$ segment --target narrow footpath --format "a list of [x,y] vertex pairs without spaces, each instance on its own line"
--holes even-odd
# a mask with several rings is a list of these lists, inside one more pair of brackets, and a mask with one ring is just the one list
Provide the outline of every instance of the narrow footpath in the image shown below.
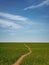
[[32,53],[32,51],[29,46],[28,47],[25,43],[24,46],[28,49],[28,53],[25,54],[20,57],[13,65],[20,65],[21,62],[24,58]]

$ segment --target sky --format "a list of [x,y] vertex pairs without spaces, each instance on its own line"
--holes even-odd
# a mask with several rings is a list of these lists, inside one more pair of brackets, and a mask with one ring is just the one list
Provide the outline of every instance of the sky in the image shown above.
[[0,42],[49,42],[49,0],[0,0]]

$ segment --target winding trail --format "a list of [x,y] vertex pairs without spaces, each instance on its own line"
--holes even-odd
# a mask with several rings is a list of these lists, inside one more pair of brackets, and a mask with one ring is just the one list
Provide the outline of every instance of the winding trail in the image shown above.
[[28,48],[28,50],[29,52],[21,56],[13,65],[20,65],[21,62],[24,58],[32,53],[31,49],[29,47],[30,46],[28,46],[25,44],[24,44],[26,48]]

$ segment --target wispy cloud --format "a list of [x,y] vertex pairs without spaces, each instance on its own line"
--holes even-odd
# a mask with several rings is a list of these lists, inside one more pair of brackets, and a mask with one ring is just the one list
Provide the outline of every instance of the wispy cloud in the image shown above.
[[49,20],[49,16],[47,15],[43,15],[42,18],[46,18],[44,19],[48,18]]
[[13,20],[17,20],[25,22],[26,20],[27,22],[27,18],[24,17],[19,15],[14,15],[6,13],[0,12],[0,16]]
[[47,30],[45,29],[36,29],[34,30],[28,30],[24,32],[29,33],[38,33],[45,32],[49,32],[48,28]]
[[49,5],[49,0],[46,0],[41,3],[36,5],[32,5],[28,7],[24,8],[24,10],[32,9],[41,7],[45,5]]
[[21,28],[23,27],[13,22],[4,20],[2,19],[0,19],[0,26],[4,28],[5,27],[10,27],[12,29],[16,29]]
[[29,18],[18,15],[15,15],[7,13],[0,12],[0,16],[8,19],[13,21],[17,21],[22,22],[26,24],[31,25],[33,24],[30,20]]

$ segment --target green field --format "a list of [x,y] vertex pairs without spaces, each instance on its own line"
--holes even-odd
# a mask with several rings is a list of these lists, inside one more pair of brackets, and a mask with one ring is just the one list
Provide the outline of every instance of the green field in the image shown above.
[[[49,65],[49,43],[25,43],[26,44],[31,48],[32,52],[32,53],[23,59],[20,65]],[[28,50],[24,45],[24,43],[4,43],[0,43],[0,65],[11,65],[16,62],[19,57],[24,54],[28,52]]]

